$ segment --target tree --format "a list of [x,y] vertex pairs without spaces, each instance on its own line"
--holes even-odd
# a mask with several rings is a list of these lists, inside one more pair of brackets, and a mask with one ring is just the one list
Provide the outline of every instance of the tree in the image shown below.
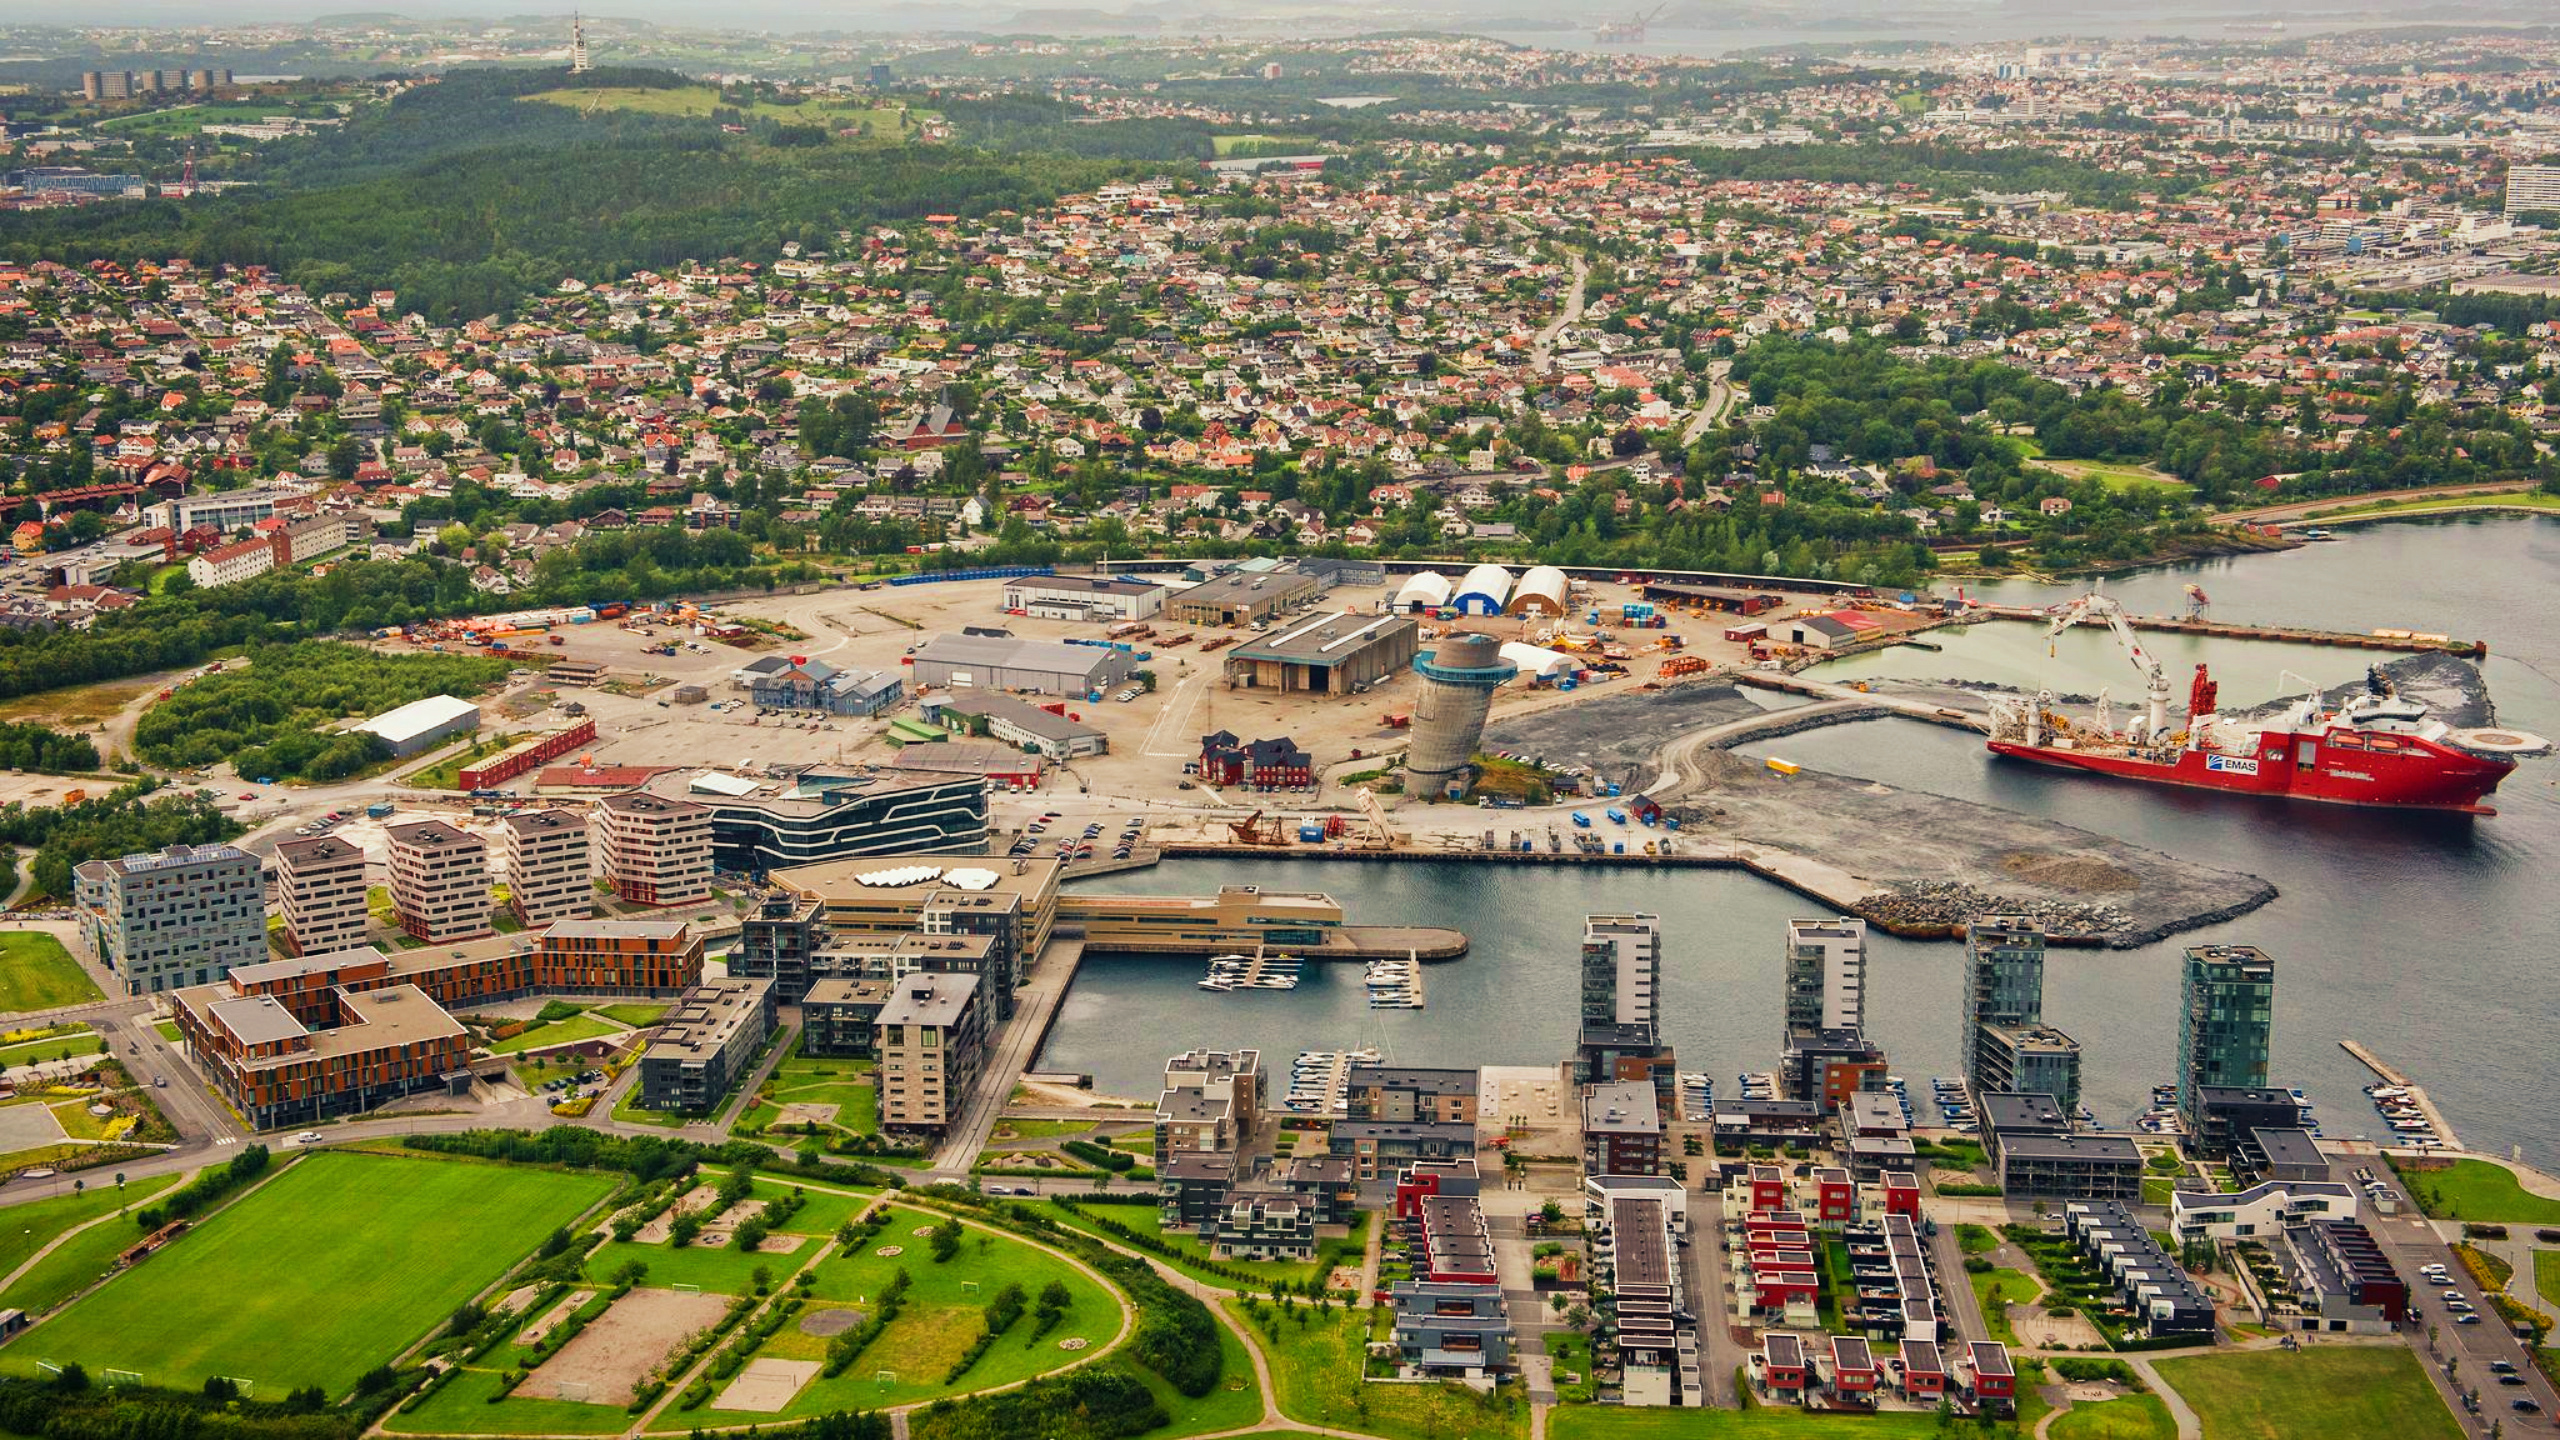
[[220,1403],[226,1403],[240,1398],[236,1382],[221,1376],[208,1376],[202,1387],[202,1393],[206,1399]]
[[946,1263],[958,1253],[962,1236],[962,1226],[956,1217],[947,1218],[933,1229],[929,1242],[930,1253],[935,1263]]
[[358,1394],[369,1396],[379,1394],[390,1389],[398,1383],[398,1375],[389,1364],[384,1364],[367,1371],[359,1378],[356,1388]]

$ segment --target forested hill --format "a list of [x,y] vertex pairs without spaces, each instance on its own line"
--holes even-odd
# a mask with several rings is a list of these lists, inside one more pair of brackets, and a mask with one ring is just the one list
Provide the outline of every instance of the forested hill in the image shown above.
[[[411,92],[335,135],[277,157],[260,187],[198,200],[130,202],[0,216],[0,258],[75,263],[182,255],[197,262],[276,265],[313,294],[390,286],[403,308],[442,322],[501,312],[571,276],[592,280],[721,255],[771,255],[786,241],[828,245],[836,231],[942,212],[975,215],[998,209],[1027,210],[1124,170],[1110,161],[994,156],[978,149],[841,140],[817,145],[776,143],[772,130],[733,135],[711,122],[517,99],[572,83],[563,71],[468,71]],[[659,72],[597,72],[575,83],[630,86],[679,82]]]

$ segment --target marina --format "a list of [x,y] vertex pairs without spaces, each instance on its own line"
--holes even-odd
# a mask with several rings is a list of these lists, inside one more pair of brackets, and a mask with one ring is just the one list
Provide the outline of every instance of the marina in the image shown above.
[[1364,977],[1370,1009],[1421,1010],[1425,1005],[1424,982],[1421,967],[1414,961],[1381,960],[1369,963]]
[[2383,1144],[2414,1149],[2463,1148],[2448,1121],[2424,1088],[2354,1039],[2341,1039],[2339,1047],[2378,1076],[2376,1083],[2362,1087],[2390,1134]]
[[1382,1057],[1375,1047],[1341,1051],[1303,1051],[1293,1059],[1288,1085],[1280,1100],[1280,1108],[1286,1113],[1315,1117],[1336,1117],[1347,1113],[1349,1073],[1355,1065],[1375,1063]]
[[1287,954],[1225,954],[1211,958],[1206,976],[1198,984],[1199,989],[1220,992],[1247,990],[1291,991],[1299,985],[1301,961],[1296,956]]

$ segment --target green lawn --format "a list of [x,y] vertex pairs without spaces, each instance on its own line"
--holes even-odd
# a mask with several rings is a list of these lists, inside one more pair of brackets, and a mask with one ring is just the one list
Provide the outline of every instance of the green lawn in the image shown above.
[[2051,1440],[2176,1440],[2176,1425],[2162,1401],[2151,1395],[2131,1395],[2120,1399],[2092,1404],[2081,1404],[2055,1419],[2046,1431]]
[[174,1020],[158,1020],[153,1022],[153,1027],[167,1043],[174,1045],[183,1044],[183,1036]]
[[2526,1192],[2508,1169],[2486,1161],[2459,1158],[2443,1169],[2394,1165],[2427,1215],[2444,1219],[2541,1226],[2560,1225],[2560,1201]]
[[393,1358],[558,1228],[606,1194],[613,1183],[605,1175],[374,1156],[321,1154],[307,1157],[174,1244],[49,1322],[39,1343],[0,1352],[0,1369],[34,1374],[38,1359],[83,1363],[93,1375],[110,1368],[139,1371],[149,1383],[193,1390],[210,1374],[247,1378],[272,1391],[316,1383],[338,1396],[365,1370]]
[[[695,1284],[707,1292],[738,1295],[752,1291],[754,1270],[766,1268],[777,1283],[797,1273],[818,1253],[819,1243],[869,1204],[872,1197],[866,1193],[803,1189],[806,1197],[803,1206],[780,1225],[780,1233],[805,1237],[803,1245],[789,1253],[777,1253],[769,1245],[751,1253],[729,1249],[608,1241],[590,1256],[586,1273],[599,1280],[607,1278],[629,1260],[647,1264],[649,1285]],[[786,1178],[758,1178],[753,1197],[770,1201],[788,1191],[796,1183]],[[721,1172],[710,1169],[704,1179],[716,1184]]]
[[[812,1308],[826,1300],[861,1309],[904,1268],[912,1278],[902,1315],[844,1374],[812,1380],[780,1414],[728,1413],[709,1406],[692,1412],[671,1408],[650,1425],[652,1433],[787,1421],[839,1411],[919,1403],[1031,1378],[1100,1353],[1119,1337],[1122,1326],[1117,1298],[1072,1264],[1004,1233],[971,1225],[958,1253],[948,1263],[934,1263],[927,1239],[911,1232],[938,1223],[940,1217],[902,1207],[893,1210],[889,1225],[851,1256],[834,1255],[816,1266]],[[1034,1345],[1026,1345],[1035,1323],[1027,1316],[997,1342],[957,1384],[945,1384],[948,1369],[982,1330],[979,1311],[1006,1283],[1016,1283],[1033,1297],[1052,1280],[1065,1282],[1074,1299],[1063,1321]],[[828,1342],[786,1325],[756,1353],[783,1359],[824,1359]],[[1084,1338],[1079,1350],[1060,1349],[1060,1340]],[[898,1247],[900,1255],[883,1258],[878,1249]]]
[[1222,1368],[1220,1384],[1207,1395],[1196,1399],[1185,1396],[1145,1366],[1129,1362],[1127,1368],[1146,1382],[1173,1419],[1172,1426],[1147,1432],[1147,1440],[1178,1440],[1183,1437],[1250,1428],[1261,1420],[1262,1404],[1252,1365],[1241,1340],[1223,1324],[1219,1328]]
[[1957,1241],[1962,1254],[1969,1256],[1988,1253],[1999,1246],[1999,1238],[1996,1232],[1986,1226],[1975,1224],[1959,1224],[1956,1228]]
[[1093,1130],[1095,1122],[1085,1121],[1034,1119],[1000,1119],[990,1139],[998,1144],[1017,1139],[1025,1140],[1084,1135]]
[[93,1031],[84,1030],[0,1047],[0,1068],[33,1064],[42,1061],[101,1053],[107,1048],[104,1038]]
[[2535,1288],[2545,1303],[2560,1307],[2560,1251],[2538,1249],[2533,1251]]
[[[1369,1385],[1362,1380],[1371,1311],[1336,1307],[1328,1317],[1300,1304],[1297,1312],[1308,1317],[1304,1323],[1264,1306],[1271,1328],[1254,1327],[1272,1373],[1279,1406],[1288,1418],[1303,1423],[1357,1431],[1391,1440],[1483,1440],[1506,1436],[1518,1440],[1528,1434],[1529,1408],[1523,1392],[1514,1384],[1487,1398],[1459,1385]],[[1678,1434],[1695,1435],[1703,1428],[1698,1416],[1681,1414]],[[1251,1323],[1241,1301],[1228,1300],[1228,1311],[1238,1322]]]
[[388,1432],[427,1435],[622,1434],[633,1419],[621,1406],[542,1399],[510,1395],[501,1400],[496,1394],[501,1377],[497,1370],[468,1369],[413,1412],[387,1415],[383,1426]]
[[2014,1269],[2002,1267],[1985,1273],[1967,1273],[1990,1332],[1990,1337],[2012,1346],[2020,1343],[2006,1313],[2007,1303],[2028,1304],[2044,1293],[2044,1288],[2036,1279]]
[[594,1012],[633,1028],[643,1028],[654,1025],[663,1017],[669,1006],[661,1004],[625,1003],[601,1006]]
[[[1285,1261],[1213,1260],[1207,1246],[1191,1233],[1166,1234],[1161,1227],[1158,1210],[1152,1200],[1134,1200],[1127,1204],[1080,1204],[1086,1216],[1080,1216],[1053,1205],[1048,1214],[1059,1223],[1116,1244],[1123,1243],[1091,1223],[1088,1216],[1112,1220],[1139,1233],[1162,1239],[1174,1249],[1171,1256],[1158,1256],[1194,1278],[1222,1288],[1237,1289],[1249,1285],[1266,1291],[1277,1280],[1295,1285],[1324,1275],[1337,1264],[1356,1264],[1365,1253],[1368,1226],[1374,1223],[1374,1212],[1362,1212],[1346,1237],[1319,1241],[1318,1259],[1311,1264]],[[1207,1271],[1209,1263],[1251,1275],[1249,1282]]]
[[86,1003],[104,998],[98,987],[54,936],[40,932],[13,932],[0,934],[0,1014],[18,1014]]
[[[11,1274],[54,1239],[77,1226],[112,1213],[125,1205],[136,1205],[177,1181],[177,1176],[150,1177],[130,1183],[120,1194],[110,1175],[90,1178],[91,1188],[85,1193],[61,1196],[12,1207],[0,1213],[0,1276]],[[133,1238],[127,1227],[109,1226],[122,1240]]]
[[2396,1440],[2459,1440],[2461,1429],[2438,1397],[2413,1354],[2403,1348],[2320,1348],[2297,1353],[2264,1351],[2160,1360],[2160,1374],[2201,1418],[2205,1440],[2326,1440],[2347,1436],[2392,1436]]
[[1566,1402],[1586,1402],[1597,1398],[1588,1338],[1571,1330],[1550,1330],[1544,1337],[1544,1348],[1551,1361],[1551,1375],[1560,1400]]
[[538,1026],[506,1040],[493,1042],[488,1048],[495,1055],[515,1054],[534,1047],[550,1047],[598,1037],[624,1033],[622,1027],[591,1014],[580,1015]]
[[[658,88],[603,87],[548,91],[529,95],[525,99],[584,109],[591,107],[684,117],[709,117],[715,108],[742,108],[728,105],[711,85],[694,85]],[[868,135],[899,135],[902,108],[841,104],[820,100],[794,107],[759,101],[743,108],[752,115],[788,124],[822,125],[831,130],[859,127]],[[914,112],[919,122],[933,117],[931,112]]]

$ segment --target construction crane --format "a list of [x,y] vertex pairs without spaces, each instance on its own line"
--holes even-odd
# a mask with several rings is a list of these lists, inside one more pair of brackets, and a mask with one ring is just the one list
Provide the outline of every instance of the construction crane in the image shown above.
[[2144,649],[2120,602],[2095,590],[2059,609],[2049,627],[2049,655],[2058,651],[2058,635],[2094,615],[2105,621],[2136,668],[2145,676],[2146,708],[2144,715],[2128,725],[2126,739],[2132,743],[2154,742],[2168,733],[2169,683],[2164,666]]
[[2188,583],[2183,586],[2186,604],[2187,618],[2191,620],[2205,620],[2211,602],[2208,595],[2200,585]]
[[1638,44],[1646,40],[1650,23],[1661,16],[1667,7],[1667,0],[1665,4],[1659,4],[1650,11],[1639,13],[1625,21],[1604,23],[1594,33],[1595,42],[1605,44],[1617,43]]

